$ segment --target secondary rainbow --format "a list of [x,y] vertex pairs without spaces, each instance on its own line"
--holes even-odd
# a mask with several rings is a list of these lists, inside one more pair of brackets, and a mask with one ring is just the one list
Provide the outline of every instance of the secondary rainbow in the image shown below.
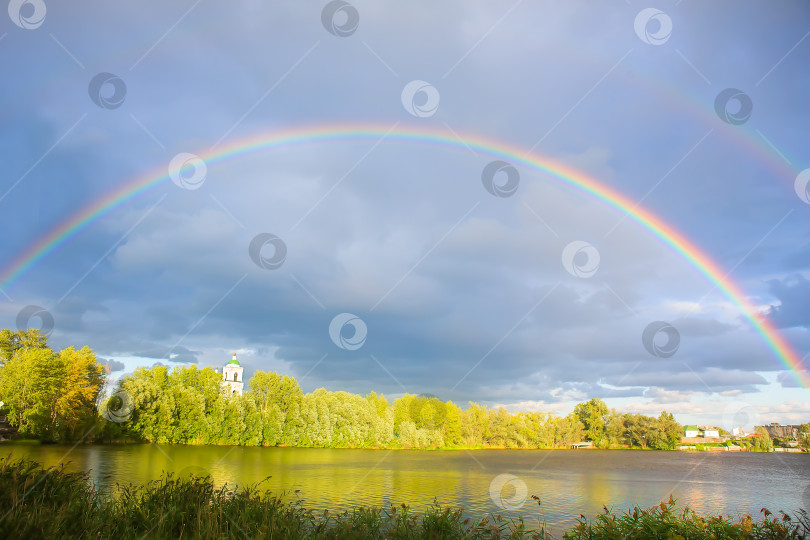
[[[723,294],[736,305],[772,351],[803,387],[810,387],[810,378],[799,356],[776,328],[767,319],[762,317],[737,285],[727,278],[720,266],[674,228],[611,187],[603,184],[564,164],[545,157],[536,156],[516,146],[470,134],[459,134],[420,127],[393,127],[373,124],[322,125],[275,131],[244,139],[199,155],[209,165],[250,154],[287,146],[345,140],[393,141],[442,146],[464,151],[470,148],[511,163],[533,169],[597,198],[641,225],[673,249],[703,274]],[[0,288],[6,289],[45,257],[95,221],[136,197],[170,181],[168,170],[164,168],[129,182],[88,206],[36,242],[7,267],[0,275]]]

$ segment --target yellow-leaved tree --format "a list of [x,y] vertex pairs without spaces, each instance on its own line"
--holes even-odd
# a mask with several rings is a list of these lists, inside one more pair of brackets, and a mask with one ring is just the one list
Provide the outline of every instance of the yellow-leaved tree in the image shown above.
[[[105,367],[98,363],[94,353],[87,346],[77,351],[72,347],[56,353],[47,346],[45,338],[21,340],[14,332],[5,331],[3,337],[7,337],[20,345],[10,349],[0,370],[0,397],[11,424],[18,427],[20,434],[51,441],[62,441],[77,440],[89,434],[97,419],[97,399],[105,381]],[[33,331],[28,330],[25,337]]]

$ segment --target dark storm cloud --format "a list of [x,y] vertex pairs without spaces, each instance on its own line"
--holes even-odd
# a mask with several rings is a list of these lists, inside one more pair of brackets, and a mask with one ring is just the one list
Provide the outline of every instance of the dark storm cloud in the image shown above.
[[[197,363],[197,357],[202,353],[199,351],[194,351],[182,346],[167,347],[157,347],[150,349],[145,349],[132,352],[131,355],[137,357],[167,360],[179,363]],[[161,363],[160,365],[165,365]]]
[[672,324],[676,327],[681,334],[688,337],[710,337],[723,335],[738,328],[736,326],[711,319],[700,319],[693,317],[688,318],[679,318],[674,320]]
[[125,363],[113,359],[97,358],[98,362],[105,366],[106,369],[110,372],[117,372],[125,370]]
[[799,327],[809,328],[810,324],[810,281],[800,274],[796,274],[783,279],[773,279],[768,282],[771,294],[778,299],[779,303],[770,307],[769,316],[779,328]]
[[[779,373],[777,377],[777,381],[782,387],[787,388],[803,388],[802,384],[799,383],[798,376],[795,372],[788,372],[784,371]],[[808,370],[803,372],[802,376],[804,380],[807,380],[810,375],[810,370]]]
[[715,369],[701,370],[692,371],[685,371],[670,373],[658,371],[637,372],[624,376],[620,379],[608,377],[605,381],[611,384],[619,384],[619,379],[623,385],[632,386],[658,387],[673,390],[700,392],[719,392],[731,389],[739,389],[745,392],[758,392],[757,385],[767,384],[766,379],[759,374],[728,369],[724,370]]
[[[304,387],[436,394],[445,399],[501,403],[637,396],[670,403],[691,392],[760,391],[766,382],[758,372],[779,370],[779,363],[716,286],[636,222],[594,198],[517,163],[521,183],[512,197],[494,197],[482,187],[481,172],[497,156],[464,147],[465,132],[522,146],[588,173],[674,226],[706,252],[783,328],[808,327],[806,232],[810,214],[791,189],[795,173],[771,146],[801,164],[807,110],[806,42],[774,66],[803,36],[806,5],[788,2],[778,13],[754,3],[742,9],[686,3],[667,8],[675,30],[660,47],[641,42],[632,27],[639,8],[572,2],[550,6],[523,4],[496,25],[506,9],[483,3],[356,3],[362,21],[355,34],[341,39],[323,30],[319,4],[201,4],[164,37],[187,9],[155,3],[133,6],[97,2],[81,8],[49,7],[47,32],[9,32],[0,55],[0,69],[18,76],[0,91],[0,108],[9,120],[0,149],[7,170],[0,178],[0,195],[84,114],[84,119],[0,206],[0,228],[20,232],[0,238],[4,262],[80,207],[150,171],[164,171],[177,152],[204,152],[251,134],[309,124],[367,122],[439,130],[458,142],[458,148],[379,139],[314,143],[209,163],[201,189],[186,192],[170,182],[153,188],[91,225],[23,278],[0,311],[7,327],[28,302],[46,306],[55,316],[54,344],[89,344],[103,356],[138,356],[170,362],[221,363],[231,348],[250,349],[245,373],[273,367],[299,376]],[[101,71],[117,73],[127,85],[126,100],[118,110],[99,109],[87,96],[89,79]],[[730,85],[750,93],[755,111],[743,126],[726,125],[714,112],[714,98]],[[647,323],[666,320],[680,331],[680,348],[669,362],[650,356],[640,340]],[[435,116],[415,118],[402,106],[401,91],[414,78],[433,83],[442,97]],[[287,259],[276,271],[258,268],[248,256],[248,244],[259,233],[277,234],[287,244]],[[328,335],[331,319],[348,311],[367,323],[368,339],[358,351],[340,349]],[[569,275],[560,256],[571,241],[587,241],[600,252],[599,270],[588,280]],[[84,71],[47,34],[52,33],[85,67]],[[801,346],[807,338],[793,331],[789,337]]]

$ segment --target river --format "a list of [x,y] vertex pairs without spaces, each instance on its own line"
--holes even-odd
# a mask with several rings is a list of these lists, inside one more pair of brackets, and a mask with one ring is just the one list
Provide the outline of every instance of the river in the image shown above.
[[[481,516],[491,512],[509,516],[521,515],[534,526],[542,514],[554,534],[574,524],[580,513],[590,517],[601,511],[603,504],[621,511],[635,504],[648,507],[674,496],[680,505],[686,504],[702,513],[760,516],[761,507],[793,513],[800,508],[810,509],[810,455],[806,454],[568,450],[499,450],[405,451],[193,446],[178,446],[153,444],[90,446],[24,445],[5,443],[0,446],[0,455],[27,456],[47,466],[65,462],[69,471],[89,471],[91,481],[104,488],[119,483],[142,483],[160,477],[162,472],[210,474],[216,484],[242,485],[266,480],[265,486],[276,492],[286,492],[289,498],[300,497],[308,508],[342,510],[359,505],[408,504],[421,511],[436,498],[443,505],[463,505],[470,515]],[[543,505],[529,498],[536,494]]]

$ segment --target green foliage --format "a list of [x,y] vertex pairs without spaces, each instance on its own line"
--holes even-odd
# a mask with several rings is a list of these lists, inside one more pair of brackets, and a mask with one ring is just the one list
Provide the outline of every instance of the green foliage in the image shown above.
[[80,439],[90,434],[97,421],[96,401],[105,381],[104,367],[98,363],[94,354],[89,348],[85,347],[78,351],[71,347],[56,354],[48,347],[44,337],[35,330],[13,333],[4,329],[0,334],[0,340],[5,361],[0,369],[0,400],[5,402],[4,408],[12,425],[17,426],[21,435],[48,441],[66,441]]
[[8,329],[0,329],[0,367],[10,360],[16,352],[22,349],[47,349],[47,337],[41,333],[38,329],[31,329],[23,331],[12,331]]
[[178,367],[170,371],[166,367],[157,366],[150,369],[140,368],[120,382],[120,387],[132,397],[133,413],[123,432],[105,430],[113,439],[124,437],[158,443],[216,444],[315,447],[368,448],[546,448],[565,447],[589,438],[602,448],[634,446],[659,449],[673,449],[679,442],[682,429],[671,414],[664,412],[657,418],[640,415],[618,414],[597,398],[580,404],[567,417],[558,417],[550,413],[528,412],[511,413],[504,408],[492,409],[473,403],[466,410],[432,396],[406,394],[389,404],[385,397],[372,392],[365,397],[344,392],[331,392],[321,388],[304,396],[295,378],[258,370],[251,379],[244,396],[229,395],[221,390],[220,376],[210,368]]
[[443,427],[443,437],[445,445],[452,447],[460,446],[462,442],[462,435],[461,416],[462,412],[459,407],[455,405],[452,401],[448,401],[446,405],[446,420]]
[[590,520],[581,515],[577,525],[562,535],[565,540],[579,540],[626,539],[633,540],[662,539],[672,540],[733,539],[804,539],[810,535],[810,520],[805,512],[801,511],[793,518],[781,511],[778,519],[766,509],[762,509],[763,519],[759,522],[747,514],[736,519],[722,516],[702,516],[687,507],[680,509],[676,507],[674,498],[670,497],[669,501],[647,509],[643,509],[637,506],[620,515],[603,506],[603,513]]
[[86,473],[66,473],[63,468],[41,469],[35,462],[0,460],[0,506],[5,514],[0,522],[0,538],[100,538],[104,539],[155,538],[192,538],[369,539],[465,538],[469,539],[544,538],[544,533],[528,529],[521,519],[510,521],[498,516],[469,519],[462,508],[441,507],[436,501],[423,515],[412,513],[407,505],[386,508],[360,507],[335,515],[325,512],[318,515],[284,496],[260,489],[261,483],[240,488],[215,487],[210,477],[175,478],[170,474],[141,486],[123,485],[110,492],[97,491],[92,486]]
[[573,412],[578,419],[584,426],[584,433],[588,440],[593,441],[595,445],[600,446],[605,436],[606,426],[609,420],[609,410],[606,404],[600,398],[593,398],[587,402],[576,405]]
[[805,423],[800,425],[798,432],[798,441],[800,447],[806,449],[810,449],[810,423]]
[[[212,369],[193,366],[139,368],[119,381],[113,400],[127,396],[127,410],[122,423],[101,419],[97,411],[111,408],[111,400],[95,406],[105,381],[104,370],[88,347],[77,351],[70,347],[57,354],[47,347],[46,339],[36,330],[22,332],[0,331],[0,398],[5,402],[4,411],[25,436],[54,441],[76,440],[93,431],[88,440],[135,440],[160,443],[366,448],[556,448],[591,439],[598,448],[632,447],[673,449],[680,439],[681,427],[670,413],[662,412],[658,418],[634,414],[617,414],[598,397],[577,405],[565,418],[541,412],[510,412],[503,408],[493,409],[471,402],[466,410],[430,395],[405,394],[390,404],[384,396],[372,392],[365,397],[344,392],[331,392],[322,388],[304,395],[295,378],[258,370],[248,382],[248,390],[242,396],[226,394],[221,385],[221,375]],[[755,446],[771,444],[767,441],[753,441]]]
[[755,426],[755,432],[758,436],[752,438],[752,451],[763,451],[765,452],[770,451],[773,447],[773,443],[767,431],[761,426]]
[[[170,474],[143,485],[120,485],[109,491],[98,491],[89,480],[89,473],[66,473],[63,467],[44,469],[32,461],[8,459],[0,459],[0,507],[4,514],[0,524],[0,538],[98,538],[102,539],[157,538],[189,538],[370,539],[496,539],[549,538],[543,521],[535,531],[527,527],[522,518],[508,520],[499,515],[471,518],[460,508],[443,507],[436,502],[422,514],[413,513],[406,504],[386,508],[360,507],[337,514],[315,513],[289,497],[260,489],[261,483],[242,487],[215,487],[210,477],[175,478]],[[617,515],[607,508],[591,520],[582,515],[577,525],[562,534],[567,540],[636,539],[801,539],[810,536],[810,521],[803,511],[793,518],[780,511],[778,518],[764,508],[761,521],[745,515],[736,519],[720,516],[702,516],[687,508],[679,509],[671,499],[647,510],[635,507]]]

